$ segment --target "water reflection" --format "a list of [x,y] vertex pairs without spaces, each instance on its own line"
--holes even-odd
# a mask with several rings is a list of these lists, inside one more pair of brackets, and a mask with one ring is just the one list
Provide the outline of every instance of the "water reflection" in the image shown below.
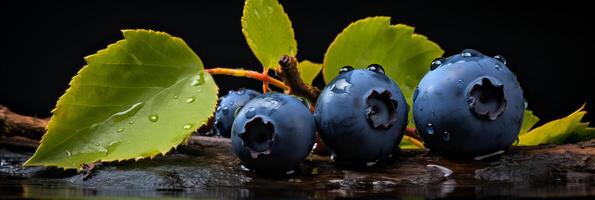
[[208,198],[223,199],[252,198],[281,198],[304,199],[321,198],[325,199],[334,198],[362,198],[419,199],[452,198],[468,197],[479,198],[532,197],[545,198],[549,197],[574,199],[571,196],[595,196],[595,186],[578,185],[574,186],[548,186],[542,187],[526,185],[522,186],[504,183],[485,185],[462,185],[453,180],[449,180],[439,184],[422,186],[409,186],[405,187],[383,182],[375,184],[370,188],[351,188],[339,186],[333,190],[328,188],[322,189],[284,189],[260,187],[249,188],[233,187],[210,187],[195,189],[165,190],[152,190],[128,188],[107,188],[79,187],[68,185],[68,183],[58,184],[54,182],[50,183],[42,180],[1,180],[0,185],[0,197],[10,199],[29,198],[38,199],[78,199],[91,197],[95,199],[128,199],[149,198],[172,199]]

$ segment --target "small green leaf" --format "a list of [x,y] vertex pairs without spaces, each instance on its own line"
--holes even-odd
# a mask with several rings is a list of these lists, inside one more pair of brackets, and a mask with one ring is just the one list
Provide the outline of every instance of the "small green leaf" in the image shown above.
[[410,142],[411,141],[405,140],[401,140],[400,145],[399,143],[399,148],[402,149],[419,149],[421,148],[417,146]]
[[539,120],[539,118],[533,114],[533,111],[525,109],[524,114],[522,125],[521,127],[520,134],[522,134],[527,133]]
[[329,47],[324,57],[323,72],[325,82],[330,82],[334,77],[338,75],[340,68],[347,65],[357,68],[364,68],[371,64],[379,64],[383,66],[387,75],[397,82],[402,90],[409,105],[411,105],[412,95],[414,90],[421,79],[429,69],[431,62],[436,58],[441,56],[444,52],[437,44],[429,40],[425,36],[414,33],[414,28],[403,24],[390,25],[390,17],[371,17],[354,22],[351,24],[338,35]]
[[298,69],[300,73],[300,76],[303,81],[308,84],[312,84],[312,82],[322,69],[322,64],[316,63],[314,63],[308,60],[303,60],[305,61],[301,61],[298,65]]
[[70,82],[70,87],[58,102],[41,143],[35,154],[27,161],[25,165],[57,166],[63,168],[80,168],[83,163],[147,158],[166,153],[187,139],[193,131],[206,123],[216,107],[218,88],[210,75],[203,72],[203,64],[197,55],[180,39],[161,32],[142,30],[123,30],[124,39],[109,46],[105,49],[85,58],[87,63]]
[[242,31],[250,48],[262,65],[266,68],[271,68],[276,69],[278,66],[278,62],[281,56],[286,55],[295,57],[297,53],[297,45],[290,19],[284,11],[283,7],[275,0],[246,0],[241,21],[242,27]]
[[571,143],[589,139],[595,138],[595,129],[587,126],[590,124],[587,122],[581,122],[581,120],[586,113],[586,111],[582,111],[584,107],[584,104],[581,108],[564,118],[552,121],[534,129],[525,134],[519,136],[519,141],[518,146],[527,146],[543,144],[558,144]]

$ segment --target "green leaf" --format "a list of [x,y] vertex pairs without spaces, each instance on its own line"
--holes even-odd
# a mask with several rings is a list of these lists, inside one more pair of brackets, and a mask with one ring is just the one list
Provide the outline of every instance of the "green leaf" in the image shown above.
[[281,56],[286,55],[295,57],[297,52],[297,45],[290,19],[284,11],[283,7],[275,0],[246,0],[241,21],[242,27],[242,31],[250,48],[262,65],[263,67],[276,69],[278,66],[278,62]]
[[340,68],[347,65],[357,68],[365,68],[371,64],[379,64],[383,66],[387,75],[397,82],[402,90],[409,105],[411,105],[412,95],[415,88],[421,79],[429,69],[431,62],[436,58],[441,56],[444,52],[439,46],[422,35],[414,33],[414,28],[403,24],[390,25],[390,17],[371,17],[354,22],[351,24],[340,33],[330,45],[324,57],[323,72],[325,82],[330,82],[338,73]]
[[584,104],[581,108],[564,118],[552,121],[532,130],[525,134],[519,136],[518,146],[527,146],[543,144],[558,144],[571,143],[589,139],[595,138],[595,129],[587,126],[590,124],[587,122],[581,122],[581,120],[586,113],[586,111],[582,111],[584,107]]
[[80,168],[83,163],[147,158],[166,153],[187,139],[194,130],[205,124],[216,108],[218,88],[210,75],[203,72],[203,64],[197,55],[180,39],[161,32],[142,30],[123,30],[124,39],[109,46],[105,49],[85,58],[87,63],[70,82],[70,87],[58,101],[46,133],[33,157],[27,161],[25,165],[57,166],[63,168]]
[[300,76],[303,81],[308,84],[312,84],[312,82],[322,69],[322,64],[316,63],[314,63],[308,60],[305,60],[298,63],[298,71],[300,72]]
[[520,134],[522,134],[527,133],[539,120],[539,118],[533,114],[533,111],[525,109],[524,114],[522,125],[521,127]]
[[405,140],[401,140],[400,144],[399,145],[400,149],[419,149],[421,148],[417,146],[410,142],[411,141]]

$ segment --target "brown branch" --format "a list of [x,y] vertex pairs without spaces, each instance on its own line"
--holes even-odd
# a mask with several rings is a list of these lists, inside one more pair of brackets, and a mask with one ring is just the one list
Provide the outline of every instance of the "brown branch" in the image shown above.
[[291,88],[289,93],[299,96],[307,98],[311,102],[315,102],[321,91],[316,87],[309,84],[304,83],[297,68],[298,62],[296,58],[289,56],[285,55],[280,58],[279,63],[280,68],[276,70],[277,75],[279,75],[283,82]]
[[24,137],[16,136],[0,136],[0,147],[4,147],[10,149],[18,150],[23,151],[35,151],[39,145],[39,141],[30,139]]
[[11,136],[20,136],[36,140],[40,140],[42,136],[45,131],[45,127],[47,126],[48,120],[44,119],[17,114],[11,111],[6,107],[0,105],[0,135]]

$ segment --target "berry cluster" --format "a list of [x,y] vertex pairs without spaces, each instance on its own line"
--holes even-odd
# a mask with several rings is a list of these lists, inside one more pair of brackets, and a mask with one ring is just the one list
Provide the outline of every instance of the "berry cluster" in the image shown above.
[[[253,90],[243,89],[233,91],[221,98],[215,120],[215,128],[220,136],[231,137],[234,151],[244,166],[253,171],[281,173],[292,171],[311,151],[316,141],[316,132],[331,151],[336,162],[371,165],[377,161],[391,156],[398,146],[405,133],[408,120],[408,105],[399,86],[385,74],[383,67],[377,64],[371,64],[365,69],[355,69],[349,66],[342,67],[339,74],[323,89],[316,102],[314,113],[310,113],[310,105],[299,97],[278,93],[261,94]],[[516,139],[521,125],[524,107],[522,90],[514,74],[505,66],[506,62],[502,56],[489,57],[473,50],[465,50],[459,54],[446,58],[436,59],[432,64],[429,71],[420,82],[413,95],[413,115],[417,132],[430,150],[446,156],[468,157],[488,154],[507,149]]]

